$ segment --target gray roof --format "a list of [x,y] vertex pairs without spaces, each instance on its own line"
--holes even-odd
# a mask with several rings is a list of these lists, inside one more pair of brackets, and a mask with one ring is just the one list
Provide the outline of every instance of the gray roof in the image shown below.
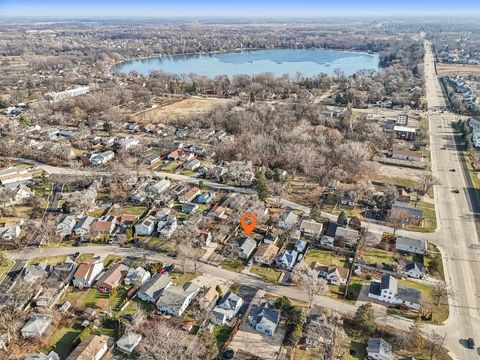
[[119,347],[125,348],[133,350],[136,346],[136,343],[142,339],[142,336],[139,334],[131,332],[127,332],[115,343]]
[[391,344],[380,338],[369,338],[367,346],[367,350],[369,354],[373,353],[382,355],[384,357],[391,357],[392,355],[392,348]]
[[228,292],[222,299],[218,304],[217,307],[222,307],[220,308],[235,310],[237,307],[239,302],[243,302],[243,299],[237,295],[231,292]]
[[427,244],[426,240],[422,239],[418,239],[400,236],[398,236],[396,240],[396,247],[413,247],[426,249],[427,248]]
[[406,302],[408,302],[414,304],[420,304],[421,302],[421,293],[418,289],[400,287],[399,286],[396,297]]
[[294,265],[298,255],[297,251],[293,250],[283,250],[279,255],[276,260],[276,261],[277,266],[285,266],[289,268],[290,268]]
[[43,333],[44,329],[43,329],[45,325],[50,325],[50,324],[53,320],[51,316],[50,315],[38,314],[33,314],[21,330],[23,332],[28,332]]
[[157,273],[151,277],[148,281],[143,284],[138,293],[140,294],[144,294],[154,299],[158,299],[161,293],[165,288],[171,284],[171,279],[168,274],[161,274]]
[[42,353],[33,353],[29,354],[25,360],[60,360],[60,357],[56,352],[52,351],[50,353],[46,355]]
[[257,324],[261,324],[265,327],[275,331],[276,328],[280,320],[280,312],[274,308],[272,303],[266,301],[261,304],[256,304],[252,305],[248,318],[249,321],[252,326],[256,326]]
[[280,220],[288,224],[295,224],[298,220],[299,216],[297,215],[292,211],[286,211],[282,213]]
[[242,253],[243,253],[246,255],[250,255],[257,245],[257,242],[251,238],[249,237],[243,237],[239,240],[238,244]]
[[381,295],[381,287],[379,282],[373,281],[370,284],[369,290],[369,294],[371,294],[379,296]]
[[424,265],[422,263],[416,262],[411,261],[406,264],[405,269],[407,272],[412,270],[423,274],[426,274],[426,269]]
[[418,208],[413,208],[404,204],[400,203],[396,203],[392,205],[392,210],[404,211],[408,213],[411,216],[421,218],[425,215],[423,215],[423,210]]
[[88,216],[79,220],[79,221],[74,228],[74,231],[76,231],[80,229],[86,231],[88,231],[90,228],[92,224],[96,219],[94,217]]
[[321,223],[319,223],[313,220],[303,220],[300,225],[300,230],[309,230],[315,233],[319,233],[321,232],[323,228],[323,224]]
[[178,286],[174,285],[167,288],[162,292],[156,304],[158,306],[163,306],[168,307],[174,309],[180,309],[185,302],[188,297],[195,293],[199,291],[199,286],[191,282],[187,282],[182,286]]
[[397,281],[393,276],[389,275],[383,275],[381,279],[381,289],[388,289],[394,293],[398,292],[397,291],[398,285]]

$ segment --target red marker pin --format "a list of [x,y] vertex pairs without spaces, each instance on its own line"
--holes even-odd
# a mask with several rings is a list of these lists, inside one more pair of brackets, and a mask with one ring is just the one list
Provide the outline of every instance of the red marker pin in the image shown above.
[[[246,213],[248,214],[245,214],[241,217],[240,222],[243,229],[248,236],[251,234],[254,229],[256,225],[257,221],[256,217],[252,214],[250,213]],[[245,220],[249,219],[248,222]]]

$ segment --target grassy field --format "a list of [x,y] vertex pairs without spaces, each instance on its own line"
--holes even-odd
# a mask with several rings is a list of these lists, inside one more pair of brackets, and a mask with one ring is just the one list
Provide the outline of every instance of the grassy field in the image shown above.
[[395,264],[394,252],[376,248],[368,247],[363,253],[363,259],[367,265],[374,266],[377,264],[383,264],[390,268]]
[[210,98],[192,97],[178,101],[146,111],[140,113],[135,116],[135,121],[147,123],[160,123],[169,120],[178,119],[195,114],[208,112],[218,105],[227,104],[232,100],[216,98]]
[[68,255],[57,255],[59,256],[42,257],[38,257],[34,258],[28,262],[31,265],[37,265],[41,263],[47,261],[45,262],[49,265],[55,265],[59,263],[63,262],[67,259]]
[[193,280],[195,278],[201,274],[199,273],[185,272],[183,273],[179,271],[175,270],[170,274],[170,275],[173,281],[176,285],[181,286],[188,282]]
[[139,216],[143,214],[147,209],[147,207],[139,206],[123,206],[121,207],[112,209],[112,210],[109,214],[116,216],[125,215],[134,215]]
[[307,252],[305,256],[305,262],[308,266],[315,261],[319,263],[325,265],[329,266],[327,265],[345,266],[345,258],[343,257],[336,256],[333,252],[325,250],[317,249],[310,248]]
[[216,339],[218,350],[222,350],[225,343],[229,337],[233,329],[234,328],[232,328],[228,326],[225,325],[221,326],[215,326],[213,333]]
[[281,272],[269,267],[257,265],[253,265],[250,269],[250,272],[254,274],[258,275],[262,277],[266,280],[273,283],[277,283],[279,278],[281,274]]
[[103,262],[104,263],[104,267],[108,267],[111,263],[120,261],[123,257],[114,255],[110,255],[106,256]]
[[70,352],[72,352],[76,345],[76,341],[83,329],[81,326],[82,320],[77,320],[68,326],[58,329],[53,335],[49,342],[51,345],[47,346],[45,352],[46,354],[52,350],[59,354],[61,358],[66,358]]
[[436,65],[437,71],[439,76],[452,75],[468,76],[469,75],[480,75],[480,65],[460,64],[449,64],[437,63]]
[[346,300],[352,301],[356,301],[363,285],[369,283],[369,281],[356,276],[352,276],[350,282],[348,289]]
[[226,260],[221,263],[220,264],[221,267],[228,270],[236,272],[241,272],[245,267],[245,262],[239,259],[234,259],[236,260]]

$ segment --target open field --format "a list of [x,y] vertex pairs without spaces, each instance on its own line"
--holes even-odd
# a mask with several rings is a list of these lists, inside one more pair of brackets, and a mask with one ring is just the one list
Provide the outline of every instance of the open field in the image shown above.
[[453,64],[445,64],[437,63],[436,68],[437,66],[437,72],[439,76],[454,75],[466,76],[471,75],[480,75],[480,65],[475,65]]
[[377,173],[376,180],[384,182],[390,184],[398,185],[413,188],[419,188],[422,175],[424,174],[424,170],[403,167],[395,166],[390,165],[378,164],[377,169]]
[[216,98],[210,98],[192,97],[186,99],[145,111],[140,113],[135,116],[135,120],[141,123],[160,123],[171,120],[175,120],[190,115],[207,112],[211,110],[216,106],[231,103],[232,100]]

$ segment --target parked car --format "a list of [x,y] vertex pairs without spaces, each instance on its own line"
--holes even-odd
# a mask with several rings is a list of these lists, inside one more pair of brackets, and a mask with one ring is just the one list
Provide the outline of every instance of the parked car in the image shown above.
[[475,348],[475,344],[473,338],[469,338],[467,341],[467,345],[469,349],[473,349]]
[[233,349],[229,348],[228,348],[223,352],[222,356],[222,360],[229,360],[234,359],[235,355],[235,351]]
[[455,172],[457,170],[453,168],[448,170],[451,172]]
[[166,266],[163,268],[166,272],[172,272],[175,268],[175,264],[171,264]]
[[460,193],[459,189],[454,188],[452,191],[452,193],[456,193],[456,194]]
[[80,255],[80,254],[79,252],[75,252],[72,256],[71,254],[71,258],[74,262]]

